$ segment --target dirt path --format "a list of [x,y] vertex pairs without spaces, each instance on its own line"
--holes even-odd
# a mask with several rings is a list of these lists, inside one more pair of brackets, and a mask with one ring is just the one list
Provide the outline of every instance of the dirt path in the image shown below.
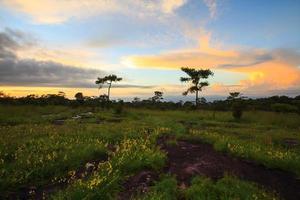
[[[300,179],[297,180],[293,174],[279,170],[268,169],[261,165],[245,161],[220,153],[213,149],[212,145],[197,141],[193,142],[184,140],[179,140],[176,145],[167,145],[164,139],[159,140],[159,144],[164,151],[166,151],[168,159],[167,164],[163,171],[165,173],[169,173],[175,175],[181,188],[184,188],[189,186],[191,178],[197,175],[201,175],[209,177],[215,180],[223,177],[224,173],[234,175],[244,180],[252,181],[264,186],[268,189],[277,193],[286,200],[300,200]],[[139,192],[148,192],[149,186],[153,185],[153,182],[158,179],[158,175],[148,171],[143,171],[132,177],[124,184],[124,192],[125,196],[121,194],[119,199],[126,199],[138,191]]]

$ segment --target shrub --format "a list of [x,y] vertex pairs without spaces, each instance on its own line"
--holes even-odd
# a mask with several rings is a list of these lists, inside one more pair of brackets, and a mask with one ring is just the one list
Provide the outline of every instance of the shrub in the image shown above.
[[236,119],[241,119],[242,115],[243,115],[243,111],[244,107],[242,103],[240,102],[234,102],[232,105],[232,116]]
[[278,103],[273,104],[271,105],[271,109],[276,112],[297,112],[298,110],[299,109],[295,106],[288,104]]

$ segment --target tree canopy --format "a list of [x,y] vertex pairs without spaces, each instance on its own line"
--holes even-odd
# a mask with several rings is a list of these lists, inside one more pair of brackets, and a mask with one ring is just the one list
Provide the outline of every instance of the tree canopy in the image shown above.
[[181,77],[180,80],[182,82],[191,82],[192,84],[184,93],[183,91],[183,95],[187,95],[189,93],[196,93],[196,105],[198,105],[199,98],[198,95],[199,91],[202,91],[202,88],[207,86],[210,84],[206,81],[201,81],[208,78],[210,77],[208,76],[212,76],[215,74],[209,69],[201,69],[197,70],[192,68],[184,67],[183,67],[180,69],[188,75],[188,77]]

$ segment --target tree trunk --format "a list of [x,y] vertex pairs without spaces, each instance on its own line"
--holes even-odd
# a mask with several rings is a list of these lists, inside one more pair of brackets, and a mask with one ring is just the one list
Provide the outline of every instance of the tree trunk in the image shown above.
[[108,88],[108,101],[110,101],[110,91],[112,83],[113,82],[110,82]]

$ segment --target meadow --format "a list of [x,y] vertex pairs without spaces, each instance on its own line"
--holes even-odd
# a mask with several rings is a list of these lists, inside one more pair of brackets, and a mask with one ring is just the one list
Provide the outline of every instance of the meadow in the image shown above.
[[[67,106],[32,106],[28,105],[18,106],[1,105],[0,110],[0,190],[1,198],[6,199],[149,199],[293,199],[300,197],[299,191],[300,165],[300,115],[293,113],[280,113],[257,111],[247,111],[240,120],[233,119],[231,112],[196,110],[153,110],[126,108],[120,113],[113,109],[105,109],[80,106],[72,108]],[[289,188],[273,186],[246,172],[228,168],[216,159],[200,160],[210,155],[231,162],[256,170],[261,174],[290,184]],[[179,158],[182,163],[176,163],[176,159],[170,157],[174,151],[188,154]],[[192,153],[196,151],[203,149],[208,152],[195,160]],[[185,163],[191,164],[184,169],[178,168]],[[191,151],[186,150],[191,147]]]

